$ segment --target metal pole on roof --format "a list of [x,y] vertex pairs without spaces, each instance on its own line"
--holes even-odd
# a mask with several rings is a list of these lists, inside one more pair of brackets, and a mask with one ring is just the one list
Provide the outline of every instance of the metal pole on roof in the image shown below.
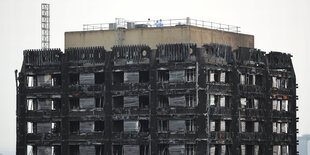
[[186,20],[186,25],[190,25],[191,24],[190,21],[190,17],[187,17]]

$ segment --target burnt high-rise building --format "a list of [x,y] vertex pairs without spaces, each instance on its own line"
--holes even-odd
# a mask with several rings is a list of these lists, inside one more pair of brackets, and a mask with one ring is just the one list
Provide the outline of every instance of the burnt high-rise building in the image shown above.
[[186,19],[186,24],[179,23],[175,26],[153,27],[143,24],[128,23],[123,27],[119,27],[115,24],[109,24],[111,30],[89,30],[78,32],[66,32],[65,37],[65,50],[55,49],[25,50],[23,54],[24,58],[21,70],[17,75],[17,154],[52,155],[205,155],[297,155],[296,126],[296,80],[290,54],[278,52],[265,52],[254,48],[254,36],[229,31],[232,29],[216,29],[194,26],[190,19]]

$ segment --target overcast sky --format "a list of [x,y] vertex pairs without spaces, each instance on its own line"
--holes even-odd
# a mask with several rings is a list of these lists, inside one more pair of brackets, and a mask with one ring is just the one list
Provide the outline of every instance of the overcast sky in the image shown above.
[[24,49],[34,49],[41,48],[41,33],[40,29],[41,15],[40,8],[42,2],[51,4],[51,47],[64,48],[64,32],[82,30],[82,25],[89,23],[105,23],[112,22],[117,18],[124,18],[128,20],[135,21],[147,20],[148,17],[153,20],[160,19],[175,19],[189,17],[196,19],[211,21],[240,26],[242,33],[251,34],[255,36],[255,47],[265,51],[279,51],[293,54],[293,61],[299,86],[298,92],[299,98],[298,103],[299,109],[298,116],[301,120],[298,124],[300,134],[310,134],[309,112],[310,106],[306,99],[309,94],[307,90],[310,90],[310,75],[307,62],[309,62],[310,50],[310,0],[234,0],[219,0],[215,1],[203,0],[155,0],[153,1],[141,0],[58,0],[0,0],[0,46],[1,58],[0,65],[2,73],[0,79],[1,102],[0,105],[0,153],[7,155],[15,154],[16,129],[16,110],[14,70],[16,69],[20,70],[23,57],[22,53]]

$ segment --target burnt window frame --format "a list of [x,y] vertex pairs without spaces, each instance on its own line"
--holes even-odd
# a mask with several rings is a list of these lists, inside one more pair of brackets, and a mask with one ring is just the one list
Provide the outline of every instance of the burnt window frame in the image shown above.
[[104,84],[105,82],[105,72],[97,72],[95,73],[94,74],[94,78],[95,84]]
[[149,120],[139,120],[140,129],[139,132],[149,132],[150,129],[149,128],[150,125]]
[[169,120],[158,120],[158,131],[161,132],[168,132],[169,130]]
[[196,82],[196,69],[194,68],[192,69],[185,69],[185,82]]
[[105,151],[103,150],[105,150],[104,145],[95,145],[95,151],[96,155],[104,155]]
[[112,131],[116,133],[119,133],[124,132],[124,120],[113,120],[112,125],[113,125],[112,128],[113,130]]
[[185,126],[186,132],[196,132],[197,130],[197,124],[195,119],[189,119],[185,120]]
[[157,82],[169,82],[170,77],[169,72],[169,70],[157,70]]
[[70,121],[69,124],[70,134],[78,134],[80,131],[80,121]]
[[69,101],[70,111],[79,110],[80,108],[80,99],[76,97],[73,97],[69,98]]
[[69,85],[79,85],[80,81],[80,78],[79,73],[69,73]]
[[[121,144],[117,145],[113,144],[112,147],[112,154],[115,155],[123,155],[124,153],[123,149],[123,145],[119,145]],[[117,152],[114,151],[117,149]]]
[[149,95],[143,95],[139,96],[139,108],[148,108],[150,106]]
[[169,97],[166,95],[158,95],[158,107],[161,108],[165,108],[169,107]]
[[117,109],[120,108],[124,108],[124,96],[115,96],[113,97],[112,98],[112,107]]
[[100,120],[96,120],[95,122],[94,120],[94,132],[104,132],[105,128],[105,126],[104,121]]
[[55,87],[60,86],[62,85],[62,77],[60,73],[58,74],[51,74],[52,85],[50,85],[54,87],[57,86]]
[[196,101],[196,94],[186,94],[185,97],[186,107],[197,107],[198,105],[198,103]]
[[102,96],[100,97],[95,97],[95,108],[98,109],[103,109],[104,107],[104,102],[105,104],[104,97]]
[[55,123],[54,128],[52,125],[51,130],[51,131],[53,134],[57,134],[61,133],[61,121],[56,121],[51,123]]
[[149,83],[150,81],[150,75],[149,71],[139,71],[139,83]]
[[79,155],[80,153],[79,149],[79,145],[69,145],[69,149],[70,155]]
[[52,98],[52,106],[51,110],[54,111],[59,111],[57,112],[61,111],[61,98]]
[[112,81],[114,85],[121,84],[125,83],[124,82],[124,71],[113,71],[112,74]]

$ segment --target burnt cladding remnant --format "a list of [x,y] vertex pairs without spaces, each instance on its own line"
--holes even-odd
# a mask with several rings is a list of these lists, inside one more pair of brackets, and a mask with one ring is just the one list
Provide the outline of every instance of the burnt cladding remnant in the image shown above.
[[23,65],[17,77],[18,82],[17,97],[17,155],[29,154],[40,155],[62,154],[75,155],[150,155],[279,155],[297,154],[296,147],[296,81],[290,55],[278,52],[266,53],[256,49],[241,47],[233,51],[230,46],[215,44],[207,44],[198,48],[195,43],[179,43],[175,44],[159,44],[155,50],[146,45],[115,46],[108,53],[103,47],[69,48],[63,53],[59,49],[37,50],[25,50]]

